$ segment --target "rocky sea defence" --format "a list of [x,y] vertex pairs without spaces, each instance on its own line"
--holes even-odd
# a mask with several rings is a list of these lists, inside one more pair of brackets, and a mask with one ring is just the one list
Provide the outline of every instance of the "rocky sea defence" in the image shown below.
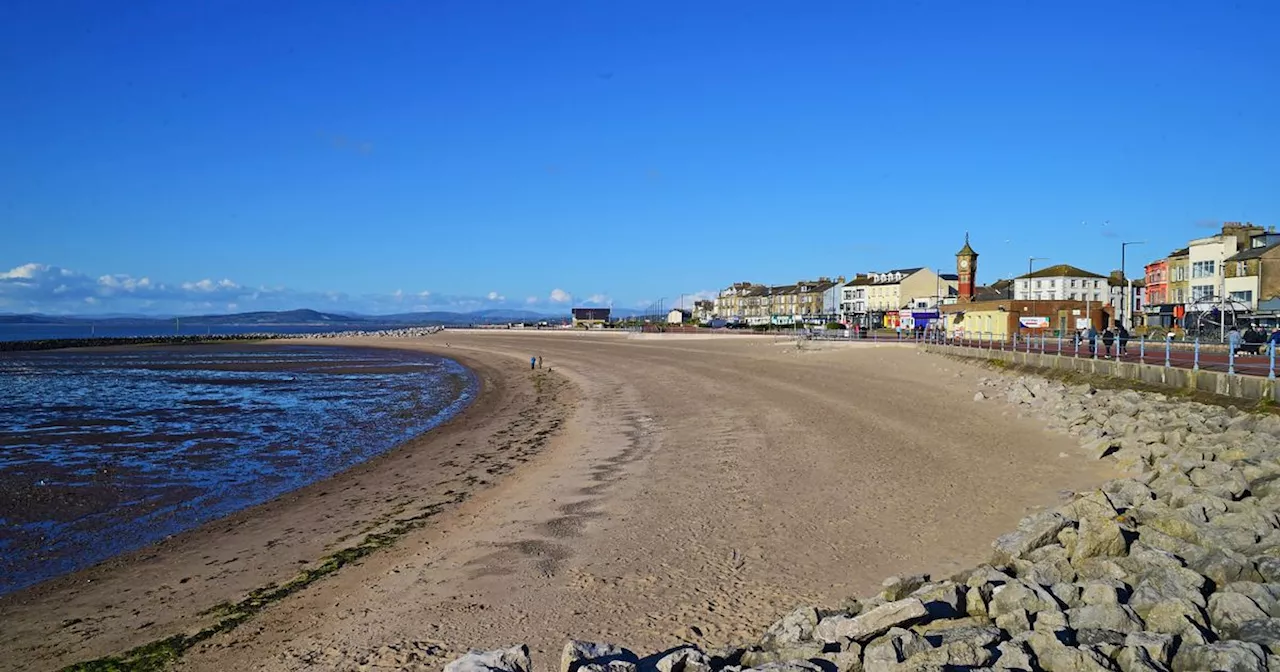
[[[564,649],[559,672],[742,672],[847,672],[977,670],[1171,672],[1280,670],[1280,417],[1129,390],[1103,390],[1033,377],[993,374],[978,379],[973,402],[1009,404],[1009,412],[1040,417],[1050,428],[1079,438],[1080,449],[1091,459],[1108,460],[1124,475],[1091,492],[1075,493],[1061,506],[1027,516],[1014,530],[994,540],[990,562],[942,579],[922,575],[887,578],[879,594],[838,605],[800,607],[777,622],[750,646],[708,651],[687,646],[642,657],[615,644],[570,641]],[[444,672],[531,672],[528,648],[519,645],[505,650],[473,651],[446,666]]]

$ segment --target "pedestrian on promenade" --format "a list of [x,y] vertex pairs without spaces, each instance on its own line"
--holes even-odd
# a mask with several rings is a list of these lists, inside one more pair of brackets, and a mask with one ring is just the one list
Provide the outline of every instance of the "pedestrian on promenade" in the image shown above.
[[1227,335],[1230,352],[1238,354],[1240,345],[1241,335],[1237,327],[1233,325]]
[[1127,346],[1130,339],[1130,334],[1129,332],[1122,323],[1117,322],[1117,333],[1119,346],[1118,350],[1118,354],[1122,356],[1127,354]]
[[1105,358],[1111,358],[1112,354],[1112,349],[1115,339],[1115,335],[1110,328],[1106,328],[1103,333],[1102,338],[1105,350]]
[[1093,325],[1090,324],[1087,334],[1089,351],[1090,355],[1096,355],[1097,341],[1098,333]]
[[1280,325],[1274,328],[1267,341],[1269,349],[1280,347]]
[[530,362],[531,366],[531,370],[537,369],[536,368],[537,360],[537,356],[532,356]]

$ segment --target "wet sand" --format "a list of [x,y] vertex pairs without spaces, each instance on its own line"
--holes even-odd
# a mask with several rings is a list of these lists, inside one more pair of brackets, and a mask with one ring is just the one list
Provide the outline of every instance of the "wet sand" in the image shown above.
[[[197,643],[173,669],[433,669],[464,649],[529,642],[538,665],[549,668],[567,637],[608,640],[651,651],[689,641],[711,647],[748,640],[796,602],[835,603],[897,572],[945,573],[985,558],[990,541],[1032,508],[1057,502],[1062,490],[1088,487],[1109,477],[1063,439],[993,403],[973,403],[973,368],[903,348],[858,346],[804,351],[768,338],[628,340],[619,335],[447,331],[424,340],[360,343],[430,349],[470,365],[484,381],[481,398],[455,421],[364,465],[316,485],[96,568],[0,600],[0,668],[51,669],[209,626],[220,614],[201,612],[270,583],[281,583],[326,555],[406,518],[421,521],[388,545],[264,607],[238,626]],[[528,356],[542,355],[548,370],[529,372]]]

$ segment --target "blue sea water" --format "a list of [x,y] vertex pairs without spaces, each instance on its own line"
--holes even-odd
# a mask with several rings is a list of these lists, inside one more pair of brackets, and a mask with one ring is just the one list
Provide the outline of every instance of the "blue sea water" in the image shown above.
[[298,345],[232,345],[0,353],[0,595],[85,567],[317,481],[377,455],[457,414],[473,399],[479,388],[474,374],[453,360],[407,351]]
[[[326,333],[354,330],[353,325],[214,325],[175,324],[143,326],[78,325],[0,325],[0,341],[15,341],[57,339],[149,337],[254,334],[293,334]],[[360,325],[359,329],[367,331],[401,328],[406,325]]]

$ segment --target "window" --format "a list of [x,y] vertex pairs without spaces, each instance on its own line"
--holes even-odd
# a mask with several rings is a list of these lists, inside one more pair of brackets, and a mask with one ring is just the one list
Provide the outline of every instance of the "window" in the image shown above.
[[1079,282],[1075,279],[1071,279],[1070,282],[1070,287],[1074,288],[1077,287],[1077,282]]
[[1236,276],[1244,276],[1248,274],[1247,269],[1247,262],[1243,261],[1237,261],[1236,264]]
[[1069,295],[1069,299],[1073,301],[1077,300],[1077,293],[1072,291]]
[[1250,289],[1245,291],[1235,291],[1230,293],[1230,297],[1233,301],[1237,301],[1246,304],[1252,305],[1253,292]]
[[1192,302],[1198,302],[1207,299],[1212,298],[1214,294],[1212,285],[1193,285],[1191,288],[1191,298]]
[[1211,260],[1209,261],[1201,261],[1193,262],[1191,278],[1201,278],[1214,277],[1216,274],[1216,262]]
[[1036,280],[1035,283],[1035,287],[1036,289],[1040,289],[1042,285],[1042,283],[1040,280]]

